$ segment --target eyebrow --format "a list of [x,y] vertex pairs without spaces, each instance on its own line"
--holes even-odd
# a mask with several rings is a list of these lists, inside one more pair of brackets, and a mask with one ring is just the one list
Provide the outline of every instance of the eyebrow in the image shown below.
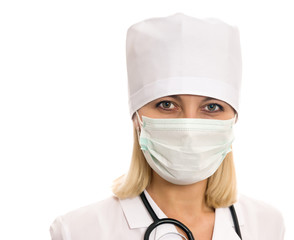
[[209,97],[204,97],[206,98],[201,101],[203,102],[212,100],[216,100],[221,101],[219,100],[218,99]]

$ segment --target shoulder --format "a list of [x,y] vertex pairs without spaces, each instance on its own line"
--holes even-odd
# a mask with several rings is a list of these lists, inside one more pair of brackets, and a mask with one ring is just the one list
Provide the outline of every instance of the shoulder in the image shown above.
[[244,195],[240,195],[239,198],[238,203],[242,210],[245,215],[253,214],[258,218],[270,217],[272,219],[277,221],[281,221],[283,218],[281,212],[276,208],[265,202],[258,200],[252,198]]
[[[82,239],[83,238],[89,240],[96,239],[100,235],[101,237],[101,229],[104,228],[103,231],[108,231],[104,226],[111,226],[107,223],[115,222],[115,219],[119,218],[119,216],[123,217],[123,213],[120,204],[119,199],[113,196],[104,200],[88,205],[67,213],[55,219],[55,220],[50,227],[50,231],[52,240]],[[81,238],[79,237],[84,236]]]
[[68,224],[79,224],[87,225],[89,221],[96,220],[102,218],[105,220],[112,217],[113,215],[117,215],[121,210],[120,204],[118,198],[117,198],[113,196],[106,199],[100,201],[80,208],[65,214],[65,215],[61,216],[63,221],[67,223]]
[[285,230],[283,217],[280,211],[276,208],[265,202],[258,200],[242,195],[240,195],[236,206],[238,210],[244,224],[245,229],[253,235],[258,235],[260,239],[277,239],[275,240],[283,239],[284,232]]
[[68,220],[77,219],[80,217],[89,218],[94,217],[96,218],[98,213],[98,215],[102,215],[104,212],[110,214],[109,210],[112,209],[116,209],[120,206],[119,201],[115,196],[112,196],[105,199],[95,203],[79,208],[64,215],[63,218]]

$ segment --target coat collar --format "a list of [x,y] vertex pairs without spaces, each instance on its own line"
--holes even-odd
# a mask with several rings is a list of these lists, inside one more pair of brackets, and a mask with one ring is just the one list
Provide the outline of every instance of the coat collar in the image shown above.
[[[130,228],[130,229],[147,228],[153,221],[147,210],[144,205],[139,196],[127,199],[119,200],[126,219]],[[223,239],[230,240],[240,240],[234,229],[234,225],[231,214],[229,208],[217,208],[215,211],[215,223],[213,235],[213,240],[219,240]],[[157,236],[153,239],[156,239],[162,235],[166,234],[168,232],[172,232],[177,233],[175,226],[165,225],[161,225],[165,227],[157,228],[154,232],[156,233],[152,236]],[[167,217],[156,204],[145,189],[145,194],[151,206],[159,218]],[[234,204],[238,219],[241,230],[241,234],[244,227],[244,220],[242,210],[240,206],[239,202]]]
[[130,228],[132,229],[141,228],[147,228],[153,221],[152,219],[139,196],[138,196],[134,198],[120,199],[120,203],[126,219]]

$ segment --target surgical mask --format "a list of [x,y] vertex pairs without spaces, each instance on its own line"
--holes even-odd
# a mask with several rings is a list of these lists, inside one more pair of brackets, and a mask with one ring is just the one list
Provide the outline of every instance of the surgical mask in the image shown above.
[[137,112],[136,112],[140,125],[139,143],[145,157],[150,166],[159,176],[171,183],[179,185],[186,185],[195,183],[203,180],[213,175],[221,164],[227,154],[232,150],[231,145],[234,139],[233,128],[236,116],[233,119],[225,120],[190,118],[177,118],[155,119],[142,116],[142,122]]

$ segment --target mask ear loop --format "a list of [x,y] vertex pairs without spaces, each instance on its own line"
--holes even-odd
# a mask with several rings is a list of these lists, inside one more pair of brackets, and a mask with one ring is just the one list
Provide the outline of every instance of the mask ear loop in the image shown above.
[[235,124],[238,120],[238,113],[236,112],[234,116],[234,122]]
[[[235,126],[236,122],[237,118],[238,120],[238,113],[235,113],[233,120],[234,118],[234,122],[233,122]],[[228,153],[232,151],[232,144],[230,147],[230,151]]]
[[143,126],[143,122],[141,120],[139,115],[137,111],[136,112],[136,118],[137,116],[136,121],[136,127],[138,139],[139,141],[140,137],[141,127]]
[[138,113],[138,111],[136,111],[137,119],[139,122],[141,127],[143,124],[143,122],[142,122]]

